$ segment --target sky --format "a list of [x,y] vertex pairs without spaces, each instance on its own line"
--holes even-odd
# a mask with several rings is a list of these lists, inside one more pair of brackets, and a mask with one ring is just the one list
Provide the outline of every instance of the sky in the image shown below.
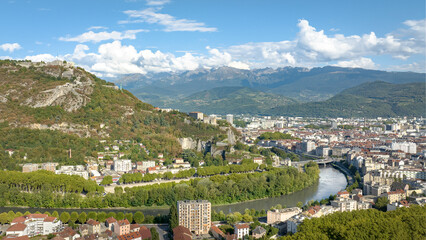
[[302,1],[272,0],[66,0],[0,0],[0,59],[25,59],[35,61],[51,61],[57,59],[70,61],[101,77],[115,77],[121,74],[171,72],[226,66],[243,69],[274,68],[289,66],[310,68],[329,65],[347,67],[358,67],[390,71],[403,71],[426,72],[425,0],[329,1],[306,0]]

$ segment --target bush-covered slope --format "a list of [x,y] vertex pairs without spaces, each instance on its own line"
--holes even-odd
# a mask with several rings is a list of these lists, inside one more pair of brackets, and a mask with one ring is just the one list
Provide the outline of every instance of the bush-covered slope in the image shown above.
[[413,116],[425,116],[425,83],[394,84],[383,82],[374,82],[372,83],[365,83],[360,85],[343,91],[337,95],[325,101],[290,105],[277,107],[265,112],[266,113],[275,115],[298,116],[327,117],[376,117]]
[[210,114],[214,113],[219,114],[225,114],[229,113],[238,114],[259,114],[265,109],[278,106],[296,103],[296,101],[292,99],[279,95],[264,92],[245,87],[221,87],[196,93],[188,97],[174,101],[170,101],[168,106],[174,108],[187,112],[192,111],[201,111]]
[[[108,139],[133,140],[144,143],[152,153],[163,153],[167,156],[177,156],[182,150],[177,138],[184,137],[206,140],[223,133],[218,127],[196,122],[185,114],[178,112],[165,113],[156,110],[150,105],[139,100],[128,91],[119,89],[113,84],[100,79],[80,68],[76,68],[66,63],[47,64],[4,60],[0,62],[0,122],[2,126],[0,130],[0,153],[9,148],[17,150],[22,155],[35,156],[27,161],[40,161],[44,160],[55,161],[65,158],[69,147],[78,149],[81,156],[77,154],[73,161],[82,162],[84,155],[89,157],[98,146],[90,140]],[[76,139],[77,136],[87,138],[86,140]],[[42,136],[50,136],[48,140]],[[50,130],[56,132],[46,132]]]
[[426,207],[414,205],[408,208],[400,208],[394,211],[386,212],[381,212],[374,209],[336,213],[318,218],[313,218],[309,220],[305,220],[302,224],[298,226],[298,232],[292,236],[282,237],[278,240],[295,239],[368,239],[425,239],[426,233]]

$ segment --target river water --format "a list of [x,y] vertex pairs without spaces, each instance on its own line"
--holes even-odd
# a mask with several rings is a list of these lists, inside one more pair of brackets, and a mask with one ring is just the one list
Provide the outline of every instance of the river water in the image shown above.
[[[346,187],[347,183],[345,175],[333,168],[329,167],[320,169],[320,178],[318,183],[301,191],[291,194],[277,197],[244,202],[218,206],[214,206],[211,208],[217,212],[222,211],[226,214],[232,212],[244,212],[245,209],[267,210],[278,204],[288,207],[292,207],[296,206],[298,202],[306,203],[311,200],[320,200],[327,197],[331,194],[335,194]],[[42,213],[46,211],[52,212],[57,211],[60,213],[64,211],[70,212],[75,211],[79,213],[83,211],[87,212],[91,211],[118,212],[131,212],[142,211],[146,215],[165,215],[169,212],[168,208],[152,209],[154,208],[136,209],[57,209],[29,208],[9,207],[0,207],[0,212],[7,212],[11,210],[15,212],[18,211],[22,213],[28,211],[32,213],[38,211]]]

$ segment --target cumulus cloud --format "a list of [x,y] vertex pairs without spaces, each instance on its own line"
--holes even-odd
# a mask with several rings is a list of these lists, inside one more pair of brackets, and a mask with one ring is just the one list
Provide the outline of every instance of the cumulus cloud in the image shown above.
[[356,68],[376,69],[379,67],[372,61],[374,60],[371,59],[362,57],[357,59],[346,61],[339,61],[338,63],[333,65],[334,66]]
[[90,53],[88,45],[80,44],[76,46],[73,53],[65,55],[64,59],[75,62],[93,72],[99,73],[106,77],[106,73],[110,75],[137,73],[145,74],[149,72],[162,72],[194,70],[200,67],[211,68],[213,67],[226,66],[243,69],[249,69],[250,66],[240,61],[233,60],[232,56],[228,53],[214,48],[208,48],[209,55],[199,56],[195,56],[191,53],[186,53],[181,56],[176,56],[171,53],[166,53],[159,51],[152,51],[147,49],[139,51],[131,45],[124,45],[119,41],[115,41],[111,43],[101,44],[98,49],[97,53]]
[[102,32],[96,32],[96,33],[92,31],[86,32],[78,36],[74,37],[61,37],[58,39],[62,41],[77,42],[83,43],[86,42],[90,42],[97,43],[101,41],[110,40],[136,39],[136,34],[140,32],[145,32],[148,30],[138,29],[136,30],[129,30],[122,32],[115,31],[109,32],[104,31]]
[[154,6],[160,6],[166,4],[170,2],[170,0],[147,0],[147,5]]
[[39,55],[27,56],[26,55],[25,60],[30,60],[34,62],[39,62],[43,61],[45,62],[49,62],[53,61],[57,59],[62,59],[59,57],[54,57],[53,55],[49,54],[37,54]]
[[[328,35],[322,30],[318,30],[309,24],[308,20],[300,20],[298,24],[300,30],[294,40],[275,42],[255,42],[223,48],[214,48],[206,47],[208,53],[202,54],[187,52],[182,55],[147,49],[137,49],[131,45],[123,45],[119,40],[109,43],[102,44],[96,49],[91,51],[87,45],[79,44],[75,47],[74,52],[62,57],[67,60],[72,61],[89,70],[103,76],[109,76],[121,74],[178,71],[193,70],[199,68],[211,68],[223,66],[228,66],[243,69],[251,69],[255,68],[293,66],[311,67],[322,66],[333,62],[335,66],[346,67],[356,67],[374,69],[387,68],[374,62],[374,57],[386,55],[403,61],[420,54],[424,54],[425,48],[423,39],[423,47],[419,41],[424,30],[424,20],[415,21],[411,20],[404,23],[406,28],[395,31],[384,36],[378,36],[373,32],[367,34],[346,36],[341,34]],[[425,72],[425,64],[407,62],[404,66],[393,70],[408,70]],[[48,59],[53,60],[53,56],[36,55],[31,58],[38,59]]]
[[15,43],[3,43],[5,44],[1,44],[0,47],[1,50],[6,51],[12,52],[16,50],[18,50],[22,48],[20,45],[21,44]]
[[[374,32],[360,36],[356,35],[347,36],[340,34],[330,35],[326,35],[323,30],[318,30],[310,25],[307,20],[300,20],[298,24],[299,31],[295,39],[291,41],[249,43],[230,47],[225,50],[231,54],[235,59],[248,60],[247,64],[253,67],[277,67],[285,65],[296,66],[315,66],[319,64],[327,64],[328,62],[337,61],[339,65],[355,66],[364,66],[370,68],[378,68],[372,61],[371,62],[364,56],[373,56],[388,55],[394,58],[405,60],[414,55],[424,53],[425,49],[424,33],[425,29],[425,20],[414,21],[412,20],[404,22],[408,29],[399,30],[399,35],[391,32],[383,37],[377,37]],[[403,40],[399,36],[404,36]]]
[[396,65],[388,67],[386,70],[391,71],[402,71],[421,72],[425,72],[426,68],[426,62],[424,61],[420,62],[416,62],[400,65]]
[[178,19],[168,14],[158,13],[158,9],[148,8],[140,11],[136,10],[128,10],[123,12],[132,20],[127,20],[119,21],[119,24],[135,23],[139,23],[144,22],[151,24],[158,24],[164,26],[164,31],[168,32],[181,31],[189,31],[194,32],[192,31],[207,32],[213,32],[217,31],[217,28],[211,27],[207,27],[204,23],[193,20],[183,19]]
[[90,27],[86,30],[90,30],[88,31],[93,30],[108,29],[108,27],[102,26],[101,26],[92,26]]

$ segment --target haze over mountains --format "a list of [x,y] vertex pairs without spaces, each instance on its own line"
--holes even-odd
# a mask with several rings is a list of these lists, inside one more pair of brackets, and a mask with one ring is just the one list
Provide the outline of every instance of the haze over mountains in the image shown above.
[[[329,99],[346,89],[354,87],[364,83],[379,81],[395,84],[400,84],[418,82],[424,82],[425,73],[403,72],[391,72],[353,68],[345,68],[328,66],[320,68],[313,68],[287,67],[275,69],[267,68],[263,69],[245,70],[226,67],[211,69],[200,69],[178,73],[163,73],[142,75],[136,74],[124,76],[116,81],[139,98],[156,106],[177,108],[183,111],[200,111],[219,114],[230,113],[238,114],[240,113],[284,115],[289,114],[296,115],[300,113],[305,116],[319,116],[311,111],[300,112],[293,110],[305,106],[304,102],[319,102],[324,101],[347,107],[353,103],[361,104],[360,100],[352,96],[357,96],[356,92],[344,100],[341,95],[338,99]],[[392,116],[405,111],[392,111],[388,109],[376,113],[382,116]],[[388,97],[392,97],[393,88],[382,84],[368,86],[379,89],[383,87],[389,88]],[[419,93],[407,89],[414,99],[420,98]],[[411,115],[420,114],[419,109],[415,110],[407,110],[406,114]],[[400,87],[411,87],[406,84]],[[350,113],[353,109],[347,109]],[[344,97],[348,94],[343,92]],[[282,108],[278,105],[287,106]],[[296,101],[300,103],[295,105]]]

